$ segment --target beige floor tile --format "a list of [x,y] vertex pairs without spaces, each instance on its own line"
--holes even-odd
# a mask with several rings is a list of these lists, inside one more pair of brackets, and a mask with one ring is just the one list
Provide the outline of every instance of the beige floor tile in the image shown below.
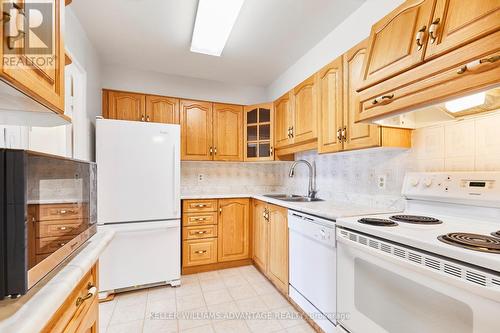
[[224,283],[228,288],[240,286],[245,285],[249,283],[243,276],[238,274],[238,275],[227,276],[223,276],[222,278]]
[[144,319],[145,315],[146,303],[126,305],[120,305],[118,302],[114,310],[111,318],[110,325],[116,325],[125,323]]
[[116,304],[116,300],[112,300],[114,301],[102,302],[104,303],[99,303],[99,328],[101,333],[105,333],[107,328],[108,327]]
[[199,282],[198,275],[196,274],[191,274],[189,275],[183,275],[181,278],[181,285],[190,284],[190,283]]
[[180,333],[213,333],[214,331],[212,325],[206,325],[202,326],[190,329],[180,331]]
[[246,320],[246,323],[250,329],[251,332],[258,333],[267,333],[279,331],[283,329],[283,328],[278,320],[260,318],[262,319],[256,319]]
[[207,305],[217,304],[224,303],[232,301],[232,298],[227,289],[222,289],[220,290],[211,291],[205,292],[204,291],[203,296]]
[[177,298],[177,310],[179,311],[183,311],[204,307],[205,303],[204,298],[202,294],[195,294],[193,295],[189,295]]
[[174,300],[175,298],[175,293],[176,295],[175,288],[174,288],[167,286],[163,286],[161,287],[157,287],[149,289],[148,292],[147,297],[148,301],[155,301],[173,298]]
[[315,333],[315,331],[309,324],[305,323],[304,324],[292,327],[287,329],[287,333]]
[[200,281],[201,289],[202,287],[203,292],[213,291],[216,290],[225,289],[226,287],[221,278],[219,277],[215,277],[217,278],[209,278]]
[[261,298],[268,307],[270,309],[275,309],[284,307],[290,305],[290,304],[280,293],[276,292],[274,293],[267,294],[260,296]]
[[247,266],[243,266],[236,268],[241,272],[258,272],[258,270],[252,265],[248,265]]
[[235,302],[228,302],[226,303],[207,305],[208,310],[212,317],[212,321],[220,321],[231,320],[238,319],[235,317],[241,313],[237,306]]
[[279,320],[282,327],[287,328],[288,328],[300,325],[308,325],[305,321],[295,309],[291,306],[287,306],[285,307],[273,310],[272,311],[275,315],[275,319]]
[[116,295],[115,299],[118,307],[136,304],[145,303],[147,299],[148,291],[147,289],[142,289],[142,290],[120,293]]
[[251,297],[253,298],[249,298],[236,301],[236,304],[239,310],[243,312],[259,312],[268,311],[269,309],[267,306],[260,297]]
[[204,281],[208,279],[215,279],[220,278],[219,273],[218,271],[211,271],[207,272],[197,273],[199,281]]
[[238,275],[241,276],[241,272],[239,267],[235,267],[237,268],[231,268],[225,269],[218,271],[219,275],[222,277],[234,276]]
[[263,282],[266,282],[267,280],[260,272],[256,271],[249,271],[243,273],[243,277],[249,282],[252,284]]
[[277,292],[277,290],[270,282],[266,280],[261,282],[251,283],[252,288],[255,290],[258,295],[263,295]]
[[197,281],[196,283],[191,283],[186,285],[182,285],[179,287],[175,288],[175,292],[177,298],[189,295],[197,294],[201,294],[202,292],[200,285]]
[[208,316],[208,311],[206,307],[194,309],[191,310],[181,311],[178,312],[178,323],[180,331],[189,329],[197,327],[209,325],[211,322]]
[[178,332],[178,325],[176,319],[171,319],[162,318],[158,319],[144,319],[143,333],[173,333]]
[[106,333],[141,333],[143,330],[143,321],[141,320],[137,320],[131,322],[113,325],[110,325],[107,330]]
[[146,307],[145,318],[156,318],[161,317],[162,318],[171,314],[175,314],[177,309],[176,307],[176,303],[175,299],[166,299],[168,300],[148,301]]
[[238,300],[257,296],[257,295],[254,289],[248,284],[246,285],[240,286],[229,288],[228,287],[229,292],[234,300]]
[[214,322],[213,325],[214,329],[216,333],[243,333],[250,332],[249,328],[243,320],[227,320],[229,321],[224,321]]

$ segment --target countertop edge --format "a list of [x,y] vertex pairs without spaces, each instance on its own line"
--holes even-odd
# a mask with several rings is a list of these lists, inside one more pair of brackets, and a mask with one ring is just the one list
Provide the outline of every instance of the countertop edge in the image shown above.
[[[101,254],[108,245],[114,236],[114,231],[107,231],[103,232],[99,232],[89,239],[84,248],[72,258],[54,275],[49,274],[47,282],[40,287],[35,286],[28,294],[21,297],[19,301],[23,301],[22,297],[31,297],[25,302],[17,304],[18,300],[7,300],[10,304],[0,311],[13,311],[12,315],[8,316],[0,322],[0,333],[9,332],[25,333],[39,332],[50,320],[60,307],[77,284],[96,262]],[[33,291],[32,296],[28,295]]]

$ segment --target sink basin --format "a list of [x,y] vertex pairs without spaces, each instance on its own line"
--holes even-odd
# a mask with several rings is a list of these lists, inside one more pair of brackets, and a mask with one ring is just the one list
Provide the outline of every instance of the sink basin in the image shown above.
[[263,196],[267,197],[290,202],[310,202],[323,201],[322,199],[316,198],[310,198],[305,196],[290,194],[269,194]]

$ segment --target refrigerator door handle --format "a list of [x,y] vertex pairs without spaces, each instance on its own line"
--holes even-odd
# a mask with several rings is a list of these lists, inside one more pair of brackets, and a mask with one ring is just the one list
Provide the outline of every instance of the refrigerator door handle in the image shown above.
[[173,151],[173,156],[172,160],[173,166],[173,176],[174,182],[173,187],[174,209],[174,213],[176,216],[179,212],[180,198],[179,190],[179,187],[176,180],[177,174],[177,145],[174,144]]

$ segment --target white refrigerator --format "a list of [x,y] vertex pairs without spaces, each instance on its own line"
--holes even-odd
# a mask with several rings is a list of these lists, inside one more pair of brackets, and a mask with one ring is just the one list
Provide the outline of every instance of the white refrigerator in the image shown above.
[[101,298],[110,293],[161,284],[169,284],[176,286],[180,284],[180,142],[180,125],[102,119],[98,118],[96,122],[96,151],[98,202],[98,229],[103,230],[115,230],[115,236],[107,248],[100,257],[100,271],[99,278]]

